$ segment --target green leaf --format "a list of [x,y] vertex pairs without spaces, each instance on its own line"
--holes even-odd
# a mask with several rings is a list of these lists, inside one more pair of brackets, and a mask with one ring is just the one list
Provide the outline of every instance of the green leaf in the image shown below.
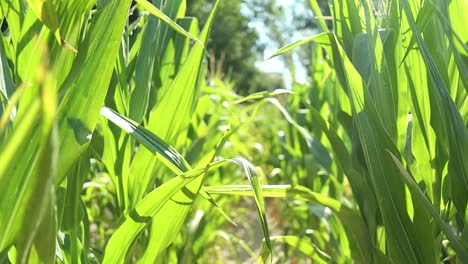
[[[199,187],[194,192],[187,187],[183,192],[178,190],[194,181],[193,177],[198,177],[204,172],[199,169],[192,169],[181,155],[170,146],[155,135],[143,128],[137,126],[131,121],[123,117],[107,108],[103,108],[101,114],[113,122],[126,131],[130,133],[151,150],[169,167],[177,174],[185,172],[182,176],[187,177],[191,177],[190,180],[179,182],[183,186],[174,187],[173,192],[169,197],[163,196],[161,208],[156,208],[148,213],[150,217],[147,219],[158,218],[157,214],[162,210],[161,215],[166,215],[167,218],[159,218],[158,225],[158,230],[163,230],[165,220],[172,224],[177,220],[179,227],[184,222],[187,209],[190,209],[191,205],[201,186],[202,178],[196,183]],[[271,252],[271,244],[269,240],[269,236],[268,225],[266,219],[264,202],[259,182],[258,175],[254,167],[246,160],[242,158],[236,158],[234,159],[224,160],[206,165],[206,170],[209,171],[229,162],[235,163],[243,169],[254,191],[254,198],[264,234],[266,240],[266,244]],[[123,241],[133,241],[137,235],[146,225],[136,225],[131,227],[134,232]],[[159,243],[166,246],[171,243],[173,238],[169,237],[161,237],[159,232]],[[127,253],[125,249],[121,252],[119,251],[120,256]],[[117,251],[116,246],[112,246],[111,252]],[[177,210],[181,206],[184,210]],[[119,242],[124,238],[115,240]],[[186,194],[191,193],[192,197]],[[155,195],[155,199],[160,196]],[[159,252],[155,252],[156,257]]]
[[[161,220],[170,220],[170,222],[185,220],[185,215],[180,216],[181,210],[176,210],[181,204],[190,207],[196,193],[191,192],[186,186],[203,175],[229,163],[234,163],[243,168],[252,184],[252,186],[259,186],[257,175],[254,170],[253,166],[241,158],[237,158],[217,161],[210,163],[204,168],[192,169],[174,178],[163,184],[144,197],[130,213],[124,217],[126,218],[111,238],[106,248],[103,263],[114,263],[125,258],[132,243],[146,226],[152,223],[160,228],[165,226],[161,225]],[[262,222],[266,223],[265,212],[261,191],[256,187],[255,198],[259,212],[262,216]],[[172,218],[166,219],[158,218],[158,213],[165,208],[169,208],[165,215]],[[170,244],[172,238],[166,236],[161,238],[163,244]],[[167,212],[173,212],[169,216]],[[266,233],[266,237],[269,237],[269,233]],[[265,231],[268,232],[267,226]],[[269,238],[266,242],[269,243]]]
[[[361,218],[358,212],[353,210],[338,200],[331,198],[319,193],[313,192],[308,188],[298,185],[261,185],[260,187],[263,197],[286,198],[300,199],[312,203],[316,203],[329,208],[335,213],[342,222],[349,240],[355,243],[350,243],[351,251],[355,260],[364,261],[369,261],[362,263],[367,263],[371,261],[374,254],[377,255],[371,244],[369,233],[365,223]],[[209,186],[205,187],[207,192],[213,194],[237,195],[244,196],[251,196],[255,194],[252,190],[252,186],[246,185],[223,185],[219,186]]]
[[275,57],[290,51],[295,48],[297,47],[313,41],[319,43],[325,40],[326,41],[328,37],[328,33],[324,32],[313,36],[308,37],[303,39],[287,45],[281,48],[273,54],[266,60],[268,60]]
[[[20,228],[20,224],[16,223],[24,216],[24,211],[25,202],[23,198],[26,192],[24,187],[18,190],[16,188],[22,186],[23,179],[19,177],[11,177],[10,173],[13,169],[13,164],[21,164],[23,156],[17,153],[25,153],[29,140],[34,130],[37,129],[38,123],[37,116],[39,115],[40,103],[37,99],[30,107],[26,116],[16,118],[18,125],[13,128],[11,135],[5,142],[0,149],[0,158],[3,162],[0,162],[0,192],[2,195],[0,202],[0,210],[5,213],[0,215],[0,250],[3,250],[13,242]],[[28,176],[31,172],[31,167],[24,173]]]
[[[176,31],[185,36],[195,41],[203,47],[204,47],[204,42],[199,39],[195,37],[189,32],[188,32],[176,23],[169,17],[149,2],[146,0],[136,0],[137,3],[147,11],[167,24]],[[214,7],[213,10],[215,9]]]
[[[55,91],[54,78],[47,74],[41,88],[41,110],[40,131],[41,141],[31,173],[26,181],[22,186],[22,192],[17,197],[25,202],[19,210],[24,212],[23,218],[19,219],[21,226],[16,243],[17,251],[17,263],[49,263],[55,259],[55,236],[57,232],[57,224],[55,204],[55,188],[54,181],[56,177],[58,157],[58,133],[56,124],[57,102]],[[31,253],[31,249],[36,249],[37,255]],[[35,218],[35,222],[30,220]]]
[[165,165],[171,169],[175,174],[179,174],[183,172],[189,171],[191,168],[187,161],[173,148],[157,136],[153,134],[145,128],[140,126],[135,122],[131,120],[120,115],[116,112],[104,106],[101,110],[101,115],[105,117],[125,131],[129,133],[134,135],[137,140],[138,140],[150,150],[155,152],[153,153],[163,161]]
[[428,199],[409,173],[404,169],[401,163],[398,158],[389,151],[388,152],[396,165],[400,171],[407,185],[411,190],[414,193],[422,200],[427,210],[447,237],[451,244],[457,254],[457,258],[458,258],[463,262],[468,262],[468,247],[462,243],[453,231],[450,225],[444,221],[440,215],[436,210],[433,205]]
[[384,148],[391,149],[393,153],[398,153],[394,144],[389,137],[385,130],[376,110],[376,105],[371,96],[369,89],[364,82],[352,63],[349,60],[344,51],[339,44],[335,36],[330,36],[330,41],[332,45],[334,65],[341,82],[347,92],[351,102],[353,111],[353,116],[356,122],[359,138],[361,143],[372,184],[382,216],[384,225],[386,230],[386,242],[389,249],[389,255],[393,261],[400,262],[404,262],[408,261],[416,263],[424,263],[427,255],[423,253],[424,244],[418,244],[416,241],[417,234],[412,224],[406,209],[405,193],[402,180],[395,177],[396,171],[392,166],[389,158]]
[[[332,262],[331,257],[326,253],[321,250],[315,245],[313,243],[309,242],[307,238],[300,237],[296,236],[271,236],[271,240],[275,242],[281,242],[289,245],[296,249],[305,255],[313,259],[314,263],[320,263],[324,264]],[[260,259],[259,262],[263,262]]]
[[[448,146],[443,146],[448,148],[449,159],[448,171],[451,187],[451,195],[455,206],[459,214],[464,216],[468,201],[468,131],[458,109],[451,98],[441,73],[438,69],[434,60],[414,20],[408,1],[402,1],[403,9],[405,13],[412,31],[415,36],[422,56],[427,66],[430,81],[429,92],[432,114],[431,119],[431,123],[438,138],[441,142],[448,141]],[[439,64],[440,68],[445,67]]]
[[58,43],[62,43],[62,38],[60,33],[59,24],[59,18],[57,12],[57,7],[56,5],[57,1],[47,0],[25,0],[28,4],[30,9],[35,13],[36,17],[48,27],[54,34]]
[[[161,76],[163,71],[164,65],[171,64],[163,59],[169,57],[174,60],[175,52],[174,47],[179,52],[185,49],[182,46],[172,47],[172,42],[169,36],[172,36],[174,41],[175,37],[172,28],[170,30],[167,24],[163,24],[154,17],[150,17],[146,25],[136,60],[135,71],[135,87],[130,98],[130,104],[129,117],[139,123],[144,119],[148,109],[151,109],[150,98],[151,91],[160,87],[152,87],[158,82],[154,80],[160,79],[166,81],[165,76]],[[164,11],[169,12],[167,16],[176,19],[179,15],[180,11],[184,12],[182,1],[171,1],[169,7]],[[154,68],[158,69],[160,72],[154,71]],[[171,20],[170,22],[176,24]],[[158,10],[161,14],[165,15]]]
[[[197,171],[198,174],[194,173],[186,177],[179,176],[158,187],[137,204],[137,206],[132,210],[112,236],[107,245],[104,255],[103,263],[114,263],[122,261],[126,259],[127,251],[134,240],[138,235],[147,225],[151,223],[154,216],[174,195],[178,191],[183,188],[196,177],[203,173],[203,171]],[[153,224],[157,224],[156,220]]]
[[75,60],[70,74],[60,90],[66,92],[59,107],[59,119],[60,151],[61,161],[59,165],[58,177],[57,181],[60,182],[68,171],[78,159],[80,154],[85,151],[90,141],[92,132],[97,122],[100,110],[103,105],[112,73],[127,16],[128,9],[131,1],[127,0],[123,2],[117,2],[111,1],[101,7],[96,14],[83,43],[78,47],[80,51]]

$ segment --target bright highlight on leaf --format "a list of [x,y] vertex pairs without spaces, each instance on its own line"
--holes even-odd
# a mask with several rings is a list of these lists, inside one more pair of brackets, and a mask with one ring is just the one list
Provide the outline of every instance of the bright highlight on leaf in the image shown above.
[[[142,143],[147,148],[155,152],[156,156],[160,157],[165,165],[185,180],[175,181],[180,183],[170,188],[170,196],[161,198],[159,192],[167,193],[163,186],[154,191],[154,195],[143,199],[157,205],[161,199],[162,205],[158,205],[151,210],[147,209],[137,210],[140,208],[146,208],[140,202],[130,214],[130,219],[132,214],[138,215],[140,217],[149,217],[149,219],[156,217],[159,211],[170,198],[187,185],[196,177],[201,176],[227,163],[234,163],[242,168],[249,181],[253,191],[253,196],[262,227],[267,247],[270,253],[272,252],[267,220],[266,218],[264,201],[261,187],[255,167],[249,162],[242,158],[227,159],[211,162],[205,166],[205,168],[192,169],[185,159],[173,148],[161,139],[147,130],[138,126],[132,121],[122,116],[108,108],[105,107],[100,110],[102,115],[132,135]],[[121,241],[129,241],[128,248],[145,226],[137,223],[133,220],[129,220],[128,226],[118,228],[124,230],[121,236],[116,235],[114,240],[111,241],[106,255],[110,257],[106,261],[112,262],[125,257],[126,251],[121,251]],[[118,242],[117,246],[113,245]],[[130,232],[129,230],[135,230]],[[173,186],[173,184],[168,185]]]
[[181,34],[195,41],[201,45],[203,47],[204,47],[204,43],[202,41],[195,37],[189,32],[188,32],[170,18],[160,10],[146,0],[136,0],[137,3],[147,11],[153,15],[160,19],[166,23],[172,28]]
[[59,23],[59,19],[57,9],[57,1],[47,0],[26,0],[30,8],[34,13],[38,19],[48,27],[54,34],[58,43],[62,43],[62,38],[60,32]]

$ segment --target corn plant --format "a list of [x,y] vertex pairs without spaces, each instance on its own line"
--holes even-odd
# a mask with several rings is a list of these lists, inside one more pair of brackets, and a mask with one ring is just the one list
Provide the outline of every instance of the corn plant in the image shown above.
[[[1,20],[7,24],[0,41],[1,77],[0,175],[1,195],[0,238],[0,260],[9,263],[76,263],[85,262],[121,263],[129,261],[154,262],[182,258],[190,259],[189,254],[176,257],[170,247],[183,231],[195,199],[200,196],[222,215],[228,217],[202,185],[204,178],[229,163],[237,164],[245,174],[254,192],[254,200],[266,242],[270,246],[264,204],[257,172],[251,163],[242,158],[224,159],[216,158],[230,132],[217,130],[207,147],[201,150],[190,163],[176,150],[186,153],[189,127],[197,104],[206,69],[204,51],[216,5],[201,32],[196,19],[185,17],[185,1],[136,1],[138,6],[131,6],[132,1],[12,1],[1,1]],[[136,19],[127,19],[131,12],[137,13]]]
[[0,2],[3,29],[0,43],[0,263],[145,263],[200,262],[221,263],[226,259],[235,261],[345,263],[468,263],[468,244],[466,236],[468,189],[467,31],[463,28],[468,22],[462,12],[468,8],[465,0],[454,0],[450,2],[398,0],[388,2],[340,0],[330,2],[331,24],[327,22],[315,0],[309,2],[321,32],[282,48],[272,56],[282,55],[305,43],[312,43],[310,84],[293,83],[291,91],[260,92],[244,97],[234,94],[234,84],[216,79],[206,82],[205,46],[217,4],[202,28],[195,18],[185,17],[186,1],[105,1],[60,1],[8,0]]
[[[340,219],[349,242],[350,258],[359,263],[443,263],[466,262],[468,250],[466,238],[467,178],[467,85],[467,32],[463,27],[468,21],[459,13],[467,9],[465,1],[442,2],[401,0],[382,3],[367,1],[334,1],[330,6],[333,22],[329,29],[316,2],[309,1],[322,32],[282,48],[274,56],[279,55],[307,42],[316,42],[313,61],[312,87],[306,89],[299,85],[293,88],[303,98],[292,98],[290,103],[293,111],[302,110],[307,112],[309,130],[325,144],[332,154],[337,166],[330,178],[339,183],[341,174],[347,178],[341,183],[350,186],[353,196],[353,206],[343,202],[340,209],[330,208]],[[334,195],[338,200],[346,196],[342,189]]]

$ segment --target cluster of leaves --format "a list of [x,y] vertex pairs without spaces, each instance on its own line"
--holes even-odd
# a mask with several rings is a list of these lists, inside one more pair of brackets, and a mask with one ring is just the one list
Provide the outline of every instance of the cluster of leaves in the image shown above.
[[[464,27],[468,22],[459,12],[467,9],[466,1],[437,2],[400,0],[381,4],[368,1],[336,1],[330,7],[333,20],[333,31],[329,31],[316,0],[309,2],[323,32],[286,46],[273,56],[279,55],[303,44],[313,42],[313,70],[311,87],[296,85],[292,90],[308,100],[291,99],[289,106],[298,114],[296,120],[304,116],[306,129],[328,149],[333,160],[331,171],[325,166],[328,183],[321,186],[342,205],[339,209],[328,206],[342,222],[344,226],[331,231],[339,238],[347,237],[349,244],[340,247],[341,252],[350,252],[339,257],[326,247],[321,249],[339,262],[351,258],[360,263],[451,263],[467,262],[468,250],[467,229],[468,173],[467,84],[467,46],[468,32]],[[322,164],[317,158],[313,157],[313,164]],[[353,201],[349,204],[349,191],[352,191]]]
[[[201,31],[197,19],[185,17],[187,1],[136,1],[137,7],[130,1],[35,1],[10,0],[0,2],[2,20],[8,23],[0,39],[0,252],[0,263],[119,263],[123,262],[164,263],[221,262],[227,258],[240,262],[259,257],[259,261],[271,260],[281,263],[309,259],[319,263],[468,263],[467,223],[468,181],[468,83],[467,60],[466,1],[454,0],[449,2],[398,0],[385,3],[353,0],[333,1],[330,10],[333,21],[331,31],[316,1],[309,1],[321,33],[281,48],[274,56],[284,54],[301,45],[311,44],[311,84],[293,84],[292,91],[259,92],[243,97],[235,93],[233,85],[214,78],[210,84],[204,83],[207,70],[205,49],[218,2],[214,3]],[[129,20],[129,10],[137,16]]]
[[[219,208],[215,200],[202,187],[203,178],[231,162],[240,166],[252,188],[255,204],[268,245],[269,238],[258,176],[255,168],[245,158],[214,159],[229,134],[214,127],[208,140],[188,150],[197,134],[189,138],[193,110],[197,107],[206,70],[204,60],[205,46],[217,3],[213,7],[203,29],[199,31],[197,19],[185,17],[186,1],[155,2],[137,1],[138,6],[131,6],[133,1],[32,1],[12,0],[1,2],[1,17],[8,25],[2,33],[0,44],[1,72],[1,125],[0,178],[1,190],[0,243],[1,261],[17,263],[66,263],[93,262],[116,263],[134,259],[149,262],[170,260],[174,251],[167,248],[177,239],[198,194],[214,208]],[[138,19],[128,20],[129,11],[142,10]],[[175,148],[191,158],[189,163]],[[188,253],[180,258],[192,258]]]
[[[248,15],[245,9],[249,8],[245,1],[238,0],[222,1],[219,3],[218,10],[214,18],[217,22],[212,25],[210,37],[206,47],[210,51],[209,56],[209,61],[210,79],[221,78],[227,81],[231,80],[235,83],[236,91],[242,95],[260,91],[271,91],[275,89],[281,89],[285,87],[283,79],[281,75],[272,73],[266,73],[257,68],[256,62],[263,59],[264,44],[260,43],[259,38],[259,32],[250,24],[255,17]],[[193,0],[187,2],[187,15],[197,17],[203,25],[212,9],[214,0]]]

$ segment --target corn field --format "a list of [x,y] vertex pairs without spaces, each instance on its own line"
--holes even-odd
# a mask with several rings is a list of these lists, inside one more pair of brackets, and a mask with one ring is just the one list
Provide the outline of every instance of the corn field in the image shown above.
[[310,45],[312,74],[306,84],[292,83],[292,89],[259,92],[244,97],[235,93],[235,85],[227,80],[215,79],[207,81],[207,43],[218,1],[204,26],[186,15],[186,1],[104,0],[0,0],[0,17],[3,22],[0,49],[0,263],[425,263],[468,263],[468,2],[464,0],[393,0],[387,1],[329,0],[330,16],[324,16],[316,0],[308,1],[319,29],[317,33],[279,49],[272,57],[280,56],[304,44]]

